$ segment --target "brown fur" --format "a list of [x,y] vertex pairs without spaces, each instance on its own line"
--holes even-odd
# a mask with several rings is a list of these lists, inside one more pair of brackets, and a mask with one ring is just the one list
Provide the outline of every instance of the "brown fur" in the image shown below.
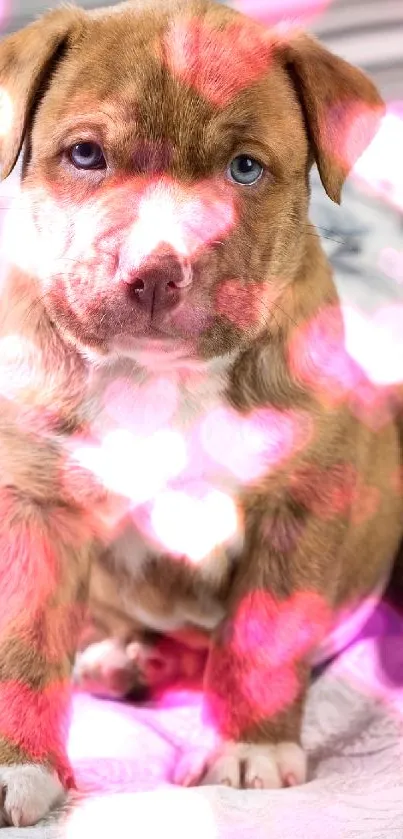
[[[370,594],[386,571],[403,533],[403,502],[392,481],[401,458],[398,431],[392,414],[376,432],[354,412],[354,393],[347,388],[339,401],[320,388],[316,376],[305,378],[313,363],[307,352],[301,369],[292,364],[291,352],[296,333],[330,306],[335,309],[340,348],[344,339],[336,290],[317,235],[308,220],[309,168],[315,160],[328,196],[338,202],[345,177],[374,134],[384,108],[374,85],[361,73],[303,34],[268,32],[223,7],[197,0],[191,3],[127,4],[94,13],[69,8],[53,11],[32,26],[6,39],[0,48],[0,79],[14,106],[12,126],[0,146],[4,177],[12,170],[25,136],[23,182],[39,255],[47,254],[60,210],[69,234],[48,266],[35,259],[11,271],[1,314],[1,336],[20,334],[34,346],[32,386],[5,408],[0,440],[4,493],[11,483],[16,490],[15,513],[22,516],[18,493],[46,514],[46,528],[60,559],[61,576],[53,602],[74,602],[85,584],[90,553],[97,552],[103,592],[109,573],[117,590],[109,596],[119,604],[110,630],[127,642],[125,618],[135,604],[155,618],[154,629],[180,607],[187,627],[205,629],[214,611],[224,616],[214,631],[206,674],[206,696],[222,738],[259,743],[299,742],[301,715],[310,672],[309,653],[327,631],[338,608]],[[232,205],[236,221],[192,257],[194,280],[179,311],[155,321],[167,338],[185,341],[193,361],[205,364],[232,351],[235,357],[224,374],[223,402],[244,417],[255,409],[274,409],[285,415],[294,410],[311,434],[284,464],[237,491],[236,500],[246,540],[235,562],[223,548],[210,557],[209,574],[157,551],[127,568],[109,546],[101,556],[96,541],[105,537],[100,510],[102,490],[79,473],[62,493],[58,479],[69,435],[97,422],[100,395],[109,375],[131,375],[140,396],[147,374],[124,357],[117,368],[100,374],[98,392],[91,385],[95,357],[107,359],[115,333],[150,337],[148,319],[127,300],[126,289],[115,282],[116,260],[122,256],[133,220],[131,208],[137,179],[162,176],[180,184],[193,199],[213,192],[215,202]],[[317,636],[295,663],[296,692],[270,713],[257,713],[242,681],[254,667],[277,690],[289,675],[289,666],[273,671],[253,649],[235,644],[240,609],[248,602],[253,622],[262,592],[274,600],[279,615],[297,592],[320,598]],[[109,153],[110,170],[82,175],[65,162],[64,147],[94,136]],[[254,188],[237,188],[222,176],[229,161],[241,152],[259,158],[268,172]],[[176,46],[195,23],[202,54],[188,54],[185,78],[173,72]],[[179,373],[180,388],[192,410],[209,397],[192,376]],[[26,674],[26,661],[19,647],[10,656],[8,634],[0,638],[3,669]],[[88,251],[88,238],[71,257],[69,241],[78,242],[82,207],[100,221],[88,236],[96,257]],[[61,535],[72,515],[78,522],[86,509],[84,537],[85,550]],[[347,468],[355,467],[354,487],[343,509],[328,515],[332,497],[345,490]],[[367,487],[376,491],[379,504],[371,517],[360,515]],[[41,657],[34,656],[27,680],[36,679]],[[324,492],[330,494],[325,516],[317,512]],[[0,764],[11,762],[10,753],[0,743]],[[36,421],[38,442],[30,443],[30,423]],[[228,300],[247,320],[231,318]],[[346,138],[359,108],[359,129]],[[221,45],[227,32],[232,49]],[[0,524],[8,534],[10,518]],[[250,84],[238,84],[251,73]]]

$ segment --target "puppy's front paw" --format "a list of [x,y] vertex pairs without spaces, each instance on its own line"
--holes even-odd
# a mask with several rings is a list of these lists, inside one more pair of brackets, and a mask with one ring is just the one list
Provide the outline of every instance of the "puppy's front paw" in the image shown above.
[[23,827],[33,825],[46,815],[57,803],[61,802],[65,794],[64,789],[56,773],[40,765],[32,764],[19,764],[10,766],[0,765],[0,827],[7,826]]
[[276,789],[286,786],[295,786],[305,782],[307,772],[306,757],[301,747],[295,743],[283,742],[276,745],[226,742],[222,744],[211,756],[199,749],[185,753],[177,765],[174,776],[175,783],[185,786],[204,785],[224,785],[241,789]]

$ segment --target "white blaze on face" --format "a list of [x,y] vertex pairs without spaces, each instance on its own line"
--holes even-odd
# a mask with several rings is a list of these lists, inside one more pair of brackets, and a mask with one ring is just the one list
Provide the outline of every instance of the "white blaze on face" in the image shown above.
[[136,219],[131,227],[123,252],[122,263],[133,269],[139,268],[144,260],[162,245],[167,245],[180,257],[184,259],[193,257],[197,251],[210,242],[226,234],[233,227],[235,216],[233,202],[227,192],[208,182],[199,183],[196,189],[186,188],[177,183],[162,178],[149,185],[139,201]]
[[159,247],[160,243],[167,243],[178,255],[188,256],[184,235],[184,230],[178,217],[178,202],[175,198],[174,190],[161,184],[155,184],[144,196],[139,202],[138,219],[134,224],[130,232],[127,246],[130,254],[131,263],[133,267],[139,267],[144,259]]

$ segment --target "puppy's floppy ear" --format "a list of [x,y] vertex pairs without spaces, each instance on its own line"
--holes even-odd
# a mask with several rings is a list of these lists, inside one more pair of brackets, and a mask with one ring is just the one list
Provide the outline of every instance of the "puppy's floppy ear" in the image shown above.
[[340,203],[343,184],[350,170],[374,137],[384,112],[384,104],[375,86],[362,71],[328,51],[314,38],[303,33],[282,38],[278,46],[279,52],[295,88],[303,111],[312,151],[325,191],[334,202]]
[[20,31],[4,39],[0,44],[0,162],[2,170],[1,175],[2,179],[6,178],[11,172],[15,165],[21,149],[27,125],[36,96],[73,29],[78,27],[83,18],[83,10],[66,7],[54,10]]

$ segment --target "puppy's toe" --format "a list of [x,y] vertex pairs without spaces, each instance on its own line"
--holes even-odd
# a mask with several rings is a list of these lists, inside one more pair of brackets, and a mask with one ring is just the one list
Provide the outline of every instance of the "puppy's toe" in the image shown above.
[[64,788],[56,774],[42,766],[34,764],[23,764],[10,766],[0,766],[0,827],[5,826],[21,827],[33,825],[46,815],[57,804],[61,802],[65,794]]
[[235,788],[241,788],[242,784],[242,766],[236,754],[226,753],[224,749],[224,753],[220,754],[211,762],[202,778],[202,785],[223,785]]
[[90,645],[77,656],[74,668],[74,680],[77,685],[92,694],[106,698],[117,699],[125,697],[135,689],[139,680],[139,673],[134,659],[128,654],[126,649],[116,639],[107,639]]
[[306,755],[297,743],[284,742],[273,746],[248,745],[248,754],[245,758],[243,773],[243,786],[247,788],[274,789],[299,785],[306,781],[307,769]]
[[282,787],[293,786],[304,783],[306,779],[306,757],[299,744],[286,742],[275,745],[239,743],[228,742],[223,744],[210,756],[199,750],[185,754],[178,763],[174,778],[175,782],[184,786],[203,785],[223,785],[241,789],[278,789]]

